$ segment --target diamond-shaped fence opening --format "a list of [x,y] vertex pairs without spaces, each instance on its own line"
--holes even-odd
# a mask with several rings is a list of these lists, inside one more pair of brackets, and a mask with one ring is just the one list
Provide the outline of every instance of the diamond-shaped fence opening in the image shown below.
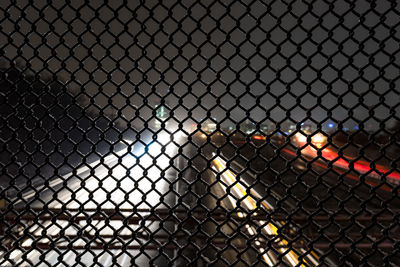
[[0,266],[287,266],[400,265],[399,241],[400,177],[399,163],[400,143],[400,9],[396,1],[236,1],[232,0],[144,1],[60,1],[6,1],[0,1],[0,88],[1,106],[0,247]]

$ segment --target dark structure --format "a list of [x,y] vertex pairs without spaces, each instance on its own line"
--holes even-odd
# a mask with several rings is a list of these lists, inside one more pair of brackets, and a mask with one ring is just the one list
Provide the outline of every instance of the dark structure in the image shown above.
[[396,1],[246,1],[242,0],[128,1],[82,0],[16,1],[0,1],[0,266],[209,266],[309,266],[400,265],[400,231],[399,227],[400,191],[399,153],[400,149],[400,8]]

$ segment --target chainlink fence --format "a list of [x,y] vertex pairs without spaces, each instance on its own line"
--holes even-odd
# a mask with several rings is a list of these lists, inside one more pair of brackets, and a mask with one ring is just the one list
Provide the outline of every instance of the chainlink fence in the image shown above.
[[354,1],[184,0],[180,1],[24,0],[2,0],[0,4],[1,175],[0,180],[0,266],[313,266],[400,265],[399,191],[400,117],[400,7],[396,1]]

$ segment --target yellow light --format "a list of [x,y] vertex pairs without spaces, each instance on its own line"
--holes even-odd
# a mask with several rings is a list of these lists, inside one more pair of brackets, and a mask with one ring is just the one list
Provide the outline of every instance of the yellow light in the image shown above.
[[[257,202],[252,195],[257,196],[259,195],[256,192],[250,189],[251,195],[248,194],[246,188],[242,184],[238,183],[235,175],[232,171],[228,170],[226,164],[219,156],[213,160],[214,165],[214,169],[221,173],[221,177],[225,183],[232,185],[234,184],[233,191],[237,197],[242,198],[243,203],[251,210],[257,208]],[[282,248],[278,250],[280,250],[285,256],[292,266],[295,266],[299,264],[298,254],[294,251],[289,248]],[[279,223],[277,224],[274,222],[269,222],[262,228],[266,233],[270,235],[278,235],[278,231]],[[270,258],[265,252],[264,254],[264,249],[260,248],[260,252],[263,253],[263,258],[268,264],[273,265]],[[279,244],[283,245],[287,245],[289,243],[284,239],[280,238]],[[248,225],[245,226],[251,235],[255,234],[252,228]],[[264,200],[262,203],[264,207],[268,209],[272,209],[272,206],[269,206]],[[259,225],[263,225],[267,222],[261,220],[257,222]],[[231,202],[233,206],[237,203],[229,196]],[[244,216],[241,212],[237,212],[239,218]],[[227,189],[220,182],[221,188]],[[280,222],[283,224],[285,222]],[[315,259],[312,260],[315,262]]]

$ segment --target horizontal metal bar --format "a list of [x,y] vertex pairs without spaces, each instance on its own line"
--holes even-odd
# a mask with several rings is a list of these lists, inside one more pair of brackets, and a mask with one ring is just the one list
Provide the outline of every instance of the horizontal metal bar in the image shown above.
[[[246,212],[253,214],[254,213],[266,213],[265,209],[261,208],[254,210],[248,211],[237,209],[230,210],[218,208],[210,211],[209,210],[205,211],[204,209],[190,210],[179,208],[175,209],[163,208],[152,209],[144,208],[117,208],[113,209],[109,208],[62,208],[47,208],[46,211],[54,213],[73,212],[84,212],[88,213],[101,212],[107,214],[112,214],[117,212],[124,213],[122,212],[137,213],[152,213],[156,212],[161,214],[180,213],[188,214],[190,211],[190,214],[216,214],[225,215],[230,212],[234,213],[239,212],[245,213]],[[37,208],[33,207],[29,208],[29,212],[34,212],[38,213],[44,211],[42,208]],[[382,212],[382,209],[367,209],[371,213]],[[26,209],[22,209],[13,209],[12,211],[17,213],[26,212]],[[390,209],[391,213],[395,214],[400,213],[400,209],[394,209]],[[304,209],[305,212],[312,213],[319,211],[314,209]],[[359,212],[359,209],[346,209],[347,212]],[[0,212],[5,210],[0,207]],[[329,213],[329,209],[326,209],[325,212]]]
[[395,216],[332,216],[319,216],[291,216],[270,214],[260,215],[253,215],[249,214],[249,219],[247,215],[240,216],[234,214],[222,216],[218,214],[199,215],[193,214],[190,216],[173,213],[169,214],[155,212],[151,214],[140,216],[135,215],[133,216],[117,214],[102,214],[96,213],[84,215],[60,214],[49,215],[39,214],[38,215],[26,214],[15,216],[7,215],[1,218],[5,221],[27,220],[26,221],[40,220],[43,221],[62,220],[75,222],[92,220],[96,221],[111,220],[125,221],[131,224],[137,224],[143,221],[171,221],[192,223],[196,221],[201,221],[207,219],[212,218],[216,221],[225,221],[229,220],[242,221],[246,221],[261,220],[266,221],[275,220],[273,221],[296,222],[323,221],[350,222],[352,221],[367,222],[372,222],[376,221],[385,222],[394,222],[400,220]]
[[[213,246],[213,247],[229,249],[230,247],[233,249],[245,249],[251,247],[261,247],[259,246],[253,246],[241,244],[228,244],[225,242],[212,242],[214,243],[199,244],[195,245],[191,244],[186,245],[182,244],[182,246],[172,244],[164,245],[157,244],[139,245],[114,245],[100,244],[84,246],[86,245],[62,245],[46,243],[38,243],[34,246],[21,246],[17,247],[27,250],[34,249],[51,249],[55,248],[60,249],[89,250],[103,250],[107,249],[122,250],[157,250],[164,249],[168,250],[185,249],[203,249],[207,246]],[[279,244],[272,244],[268,247],[275,248],[286,248],[290,249],[297,248],[307,248],[322,249],[326,248],[349,249],[353,247],[357,248],[370,249],[377,247],[378,248],[392,248],[397,244],[390,242],[385,242],[381,243],[341,243],[316,243],[312,245],[302,244],[293,244],[289,245]],[[11,250],[14,248],[11,244],[8,248]],[[262,247],[267,250],[268,246]]]
[[[55,234],[47,234],[46,237],[53,238],[63,238],[72,239],[84,236],[85,237],[91,239],[100,238],[104,239],[117,237],[119,239],[125,240],[129,240],[135,238],[149,239],[151,238],[159,240],[162,239],[170,239],[187,238],[189,237],[194,240],[207,238],[208,237],[184,234],[180,233],[168,235],[169,234],[155,234],[153,235],[136,233],[128,234],[100,234],[96,235],[85,233],[80,236],[72,234],[65,235]],[[385,236],[389,237],[392,239],[396,239],[396,241],[400,241],[400,234],[389,234],[385,235],[382,233],[368,233],[364,235],[359,233],[346,233],[342,234],[336,233],[322,233],[320,234],[310,233],[305,234],[309,239],[316,238],[324,237],[331,238],[338,238],[344,236],[348,238],[359,238],[368,237],[381,238]],[[291,237],[296,237],[300,234],[296,233],[285,233],[280,236]],[[260,237],[267,238],[276,238],[278,235],[271,235],[263,233]],[[214,235],[213,238],[214,240],[220,238],[225,240],[227,236],[221,236],[219,237]],[[40,238],[44,237],[40,234],[36,235],[34,234],[30,234],[31,236]]]

